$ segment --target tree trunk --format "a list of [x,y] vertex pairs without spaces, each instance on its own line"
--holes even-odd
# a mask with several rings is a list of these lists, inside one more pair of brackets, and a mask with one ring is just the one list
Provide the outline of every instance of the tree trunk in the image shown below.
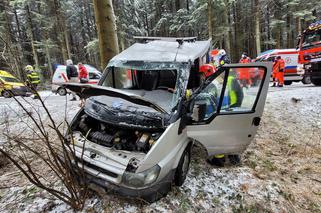
[[4,2],[3,2],[5,26],[4,27],[5,31],[4,36],[5,34],[5,38],[0,38],[3,42],[9,54],[9,57],[5,59],[7,63],[10,67],[12,72],[14,72],[16,76],[17,76],[23,81],[25,80],[25,76],[22,63],[22,55],[21,51],[20,44],[16,43],[13,32],[11,23],[11,19],[9,13],[10,11],[7,9],[10,2],[6,1]]
[[225,2],[224,10],[223,14],[224,18],[224,23],[227,28],[227,31],[225,35],[224,36],[224,44],[225,52],[226,50],[227,54],[231,54],[230,41],[230,34],[229,17],[229,9],[228,0],[223,1]]
[[94,6],[95,15],[99,41],[100,53],[100,59],[101,69],[104,69],[110,59],[114,56],[119,53],[118,41],[115,23],[115,17],[113,9],[112,1],[110,0],[93,0]]
[[213,19],[212,4],[212,0],[208,0],[208,9],[207,7],[208,13],[208,33],[209,39],[213,39]]
[[47,30],[44,33],[46,41],[45,39],[45,50],[47,61],[48,66],[50,74],[50,79],[52,79],[54,72],[52,68],[51,60],[51,56],[49,46],[49,34]]
[[301,34],[302,32],[302,26],[301,21],[301,17],[297,17],[296,20],[296,27],[298,34]]
[[259,0],[256,0],[254,1],[255,5],[254,3],[255,11],[255,33],[256,49],[256,56],[258,56],[261,52],[261,42],[260,25],[260,11]]
[[32,19],[30,11],[30,8],[28,4],[26,6],[27,18],[27,22],[28,34],[30,39],[32,50],[33,57],[35,65],[35,67],[38,71],[39,67],[39,61],[37,51],[35,44],[35,42],[33,30],[33,26]]

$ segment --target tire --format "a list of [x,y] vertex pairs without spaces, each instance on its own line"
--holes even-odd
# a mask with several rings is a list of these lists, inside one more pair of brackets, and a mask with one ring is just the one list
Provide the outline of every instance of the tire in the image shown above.
[[6,98],[10,98],[12,96],[10,92],[8,91],[3,91],[2,94],[3,97]]
[[176,186],[182,186],[187,176],[187,175],[189,168],[191,156],[191,147],[189,144],[184,151],[181,157],[177,168],[175,173],[174,182]]
[[315,79],[311,78],[312,85],[313,84],[316,86],[321,86],[321,79]]
[[61,87],[57,90],[57,93],[61,96],[65,96],[67,93],[66,89]]
[[284,84],[287,85],[291,85],[292,83],[292,81],[284,81]]
[[303,76],[302,83],[305,84],[311,84],[311,77],[309,76],[305,76],[304,78]]
[[241,159],[239,155],[229,155],[228,157],[231,164],[234,165],[240,165],[241,163]]

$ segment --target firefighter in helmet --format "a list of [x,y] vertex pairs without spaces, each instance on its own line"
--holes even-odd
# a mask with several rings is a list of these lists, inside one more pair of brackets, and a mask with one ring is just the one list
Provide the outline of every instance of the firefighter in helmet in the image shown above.
[[31,88],[33,93],[34,93],[34,99],[39,99],[39,95],[37,91],[37,88],[40,83],[40,78],[38,72],[35,71],[33,67],[34,66],[28,65],[25,68],[25,70],[27,74],[27,85]]

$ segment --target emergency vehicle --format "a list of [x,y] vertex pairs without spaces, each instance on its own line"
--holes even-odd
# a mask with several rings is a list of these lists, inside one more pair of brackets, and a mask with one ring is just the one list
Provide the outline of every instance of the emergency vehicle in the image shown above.
[[31,94],[26,86],[15,77],[8,72],[6,71],[0,70],[0,95],[6,98],[10,98],[12,95],[21,96],[30,96]]
[[[66,66],[64,65],[58,65],[53,76],[52,83],[52,92],[60,95],[63,96],[67,94],[67,90],[61,85],[65,83],[69,81],[68,80],[66,70]],[[99,81],[102,75],[100,71],[89,65],[85,64],[84,66],[85,66],[88,72],[89,80],[86,84],[97,84]],[[76,66],[78,72],[79,72],[78,68],[79,67],[75,65],[75,68]]]
[[309,84],[310,82],[309,78],[305,77],[303,77],[301,73],[298,73],[298,51],[295,49],[274,49],[263,52],[254,60],[257,62],[262,61],[273,61],[277,56],[281,56],[281,57],[285,62],[285,71],[284,75],[285,85],[291,85],[293,81],[294,82],[298,82],[301,81],[305,84]]
[[314,85],[319,86],[321,85],[321,20],[314,23],[309,26],[300,36],[298,43],[299,60],[299,64],[298,71],[304,72],[304,76],[311,79],[311,81]]

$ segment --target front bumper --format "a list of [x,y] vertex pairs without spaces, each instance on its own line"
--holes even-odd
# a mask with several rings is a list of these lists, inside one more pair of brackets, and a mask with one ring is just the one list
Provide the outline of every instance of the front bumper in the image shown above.
[[[171,188],[171,184],[176,170],[171,170],[166,174],[160,177],[152,184],[147,187],[138,188],[128,187],[122,183],[122,179],[127,166],[130,159],[135,158],[141,160],[146,155],[142,153],[131,153],[126,151],[116,150],[96,144],[86,139],[78,132],[74,132],[74,140],[77,145],[75,148],[75,154],[78,161],[78,168],[84,168],[87,177],[86,183],[93,183],[103,188],[107,191],[127,197],[142,199],[148,202],[153,202],[165,196]],[[83,144],[82,143],[85,139],[85,150],[82,151]]]
[[305,76],[310,76],[312,80],[313,79],[321,79],[321,61],[319,61],[317,62],[304,65],[305,71],[304,77]]
[[12,95],[19,96],[30,96],[32,94],[27,87],[21,87],[19,88],[12,88],[10,91],[14,94]]
[[169,191],[171,190],[172,182],[173,179],[175,174],[175,170],[171,170],[164,178],[151,185],[150,187],[141,189],[137,188],[138,189],[129,188],[111,183],[95,176],[89,175],[91,174],[87,174],[87,181],[89,184],[92,183],[102,188],[108,192],[113,193],[120,196],[129,198],[143,200],[150,203],[154,202],[166,196]]

